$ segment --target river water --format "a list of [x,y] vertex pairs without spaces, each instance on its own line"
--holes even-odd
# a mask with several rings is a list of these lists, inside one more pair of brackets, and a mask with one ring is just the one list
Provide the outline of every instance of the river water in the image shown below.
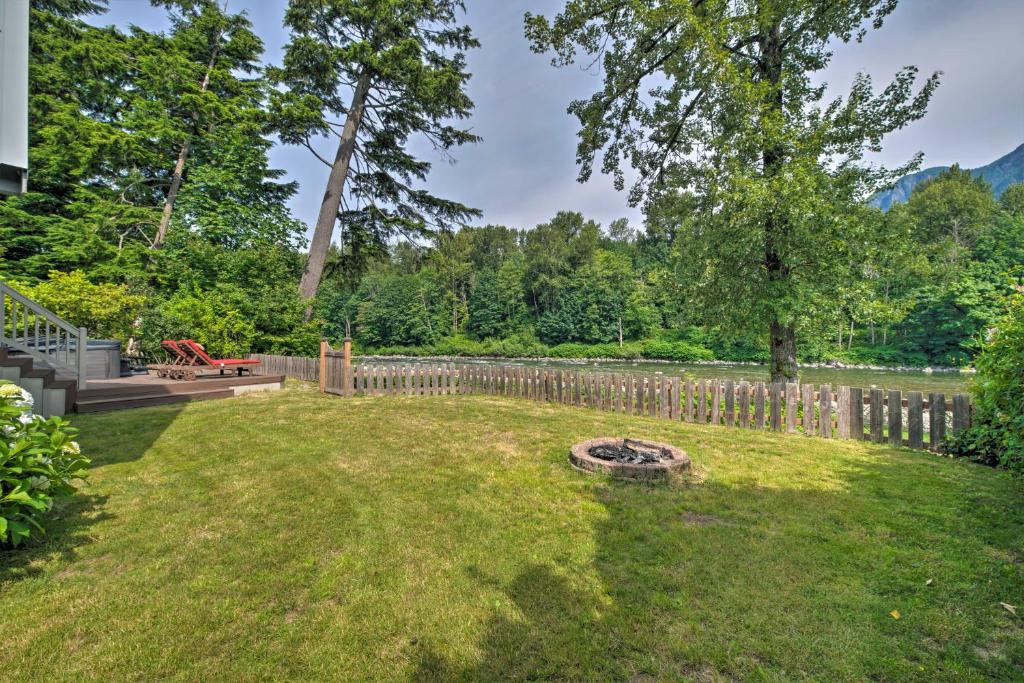
[[[640,361],[607,361],[512,359],[449,359],[427,358],[406,359],[363,357],[356,362],[406,362],[413,363],[454,362],[458,364],[497,364],[515,366],[569,368],[583,370],[642,373],[659,373],[691,379],[726,379],[768,382],[769,376],[767,366],[746,364],[699,364]],[[944,392],[948,399],[952,394],[966,391],[973,375],[952,371],[938,371],[931,373],[921,371],[875,370],[847,368],[808,367],[800,369],[800,381],[817,385],[828,383],[834,387],[842,385],[867,388],[898,389],[903,391]]]

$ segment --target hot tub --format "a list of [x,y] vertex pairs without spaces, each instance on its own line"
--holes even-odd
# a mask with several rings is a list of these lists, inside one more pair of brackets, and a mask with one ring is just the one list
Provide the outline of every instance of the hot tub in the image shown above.
[[[87,343],[86,356],[86,371],[87,379],[115,379],[121,377],[121,341],[115,340],[89,339]],[[67,361],[73,366],[76,362],[76,342],[72,338]],[[50,341],[50,353],[56,353],[57,342],[55,338]],[[36,346],[37,342],[30,338],[27,342],[29,346]],[[64,362],[63,349],[58,355],[59,361]],[[38,346],[45,346],[45,341],[39,339]]]

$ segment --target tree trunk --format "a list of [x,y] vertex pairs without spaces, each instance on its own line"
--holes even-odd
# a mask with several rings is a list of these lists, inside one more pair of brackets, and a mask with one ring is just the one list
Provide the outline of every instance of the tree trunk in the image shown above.
[[186,140],[181,147],[172,178],[170,187],[166,196],[157,232],[152,244],[151,248],[156,249],[160,248],[166,237],[172,215],[177,194],[182,183],[183,172],[190,148],[190,141]]
[[784,325],[774,321],[770,326],[771,346],[770,379],[771,383],[784,383],[796,381],[797,376],[796,351],[796,338],[794,326]]
[[[190,151],[191,141],[187,138],[181,146],[168,192],[166,196],[158,229],[151,248],[158,249],[165,240],[177,195],[182,183],[184,168]],[[200,93],[207,92],[212,72],[219,52],[222,33],[217,36],[204,78],[201,83]]]
[[[776,19],[760,38],[761,58],[759,67],[761,79],[771,85],[765,104],[775,115],[783,116],[782,55],[783,44],[780,23]],[[771,383],[796,382],[798,371],[796,361],[796,338],[794,325],[778,319],[777,315],[773,315],[770,325]],[[777,245],[786,243],[789,227],[786,217],[770,211],[764,220],[764,265],[768,279],[772,284],[772,291],[780,291],[779,283],[784,285],[790,281],[790,268]],[[768,180],[780,174],[785,162],[785,148],[779,143],[770,140],[762,150],[763,176]]]
[[621,316],[618,320],[618,339],[620,349],[623,345],[623,332]]
[[852,319],[850,322],[850,327],[848,336],[847,347],[847,351],[850,351],[852,348],[852,343],[854,335],[854,322]]
[[[345,183],[356,144],[356,136],[362,119],[370,81],[369,74],[363,74],[359,79],[354,90],[352,104],[348,112],[321,204],[303,274],[299,286],[299,295],[306,300],[311,300],[317,293],[340,207]],[[307,320],[311,317],[311,305],[306,309],[305,316]]]

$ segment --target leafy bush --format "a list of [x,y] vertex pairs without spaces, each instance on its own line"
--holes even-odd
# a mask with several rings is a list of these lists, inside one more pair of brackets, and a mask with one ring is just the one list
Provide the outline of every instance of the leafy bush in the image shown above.
[[643,343],[643,358],[670,360],[680,362],[689,362],[703,360],[712,360],[714,356],[713,352],[708,348],[684,341],[670,342],[655,340],[650,340]]
[[143,314],[142,337],[144,348],[152,352],[160,351],[160,340],[190,338],[203,344],[212,356],[227,357],[238,357],[250,351],[257,336],[256,328],[252,320],[218,292],[182,291]]
[[0,544],[17,545],[30,537],[33,531],[44,532],[38,518],[51,509],[56,498],[70,496],[75,490],[70,481],[86,477],[85,466],[89,461],[81,455],[78,445],[72,440],[75,432],[66,422],[57,417],[46,419],[31,414],[32,398],[28,392],[7,380],[0,380]]
[[69,273],[50,271],[49,279],[30,287],[19,283],[15,285],[21,292],[76,326],[86,327],[91,338],[108,338],[124,341],[133,336],[133,327],[145,302],[145,296],[131,293],[127,285],[95,284],[89,281],[84,272],[76,270]]
[[837,360],[849,364],[858,364],[892,366],[900,366],[923,367],[929,365],[928,356],[923,352],[898,345],[862,345],[854,344],[849,350],[838,352],[831,350],[823,354],[820,360]]
[[1003,467],[1024,475],[1024,378],[1024,294],[1019,293],[1010,299],[1007,313],[990,335],[976,361],[978,373],[973,388],[975,411],[974,425],[947,443],[947,450],[952,454],[986,464]]

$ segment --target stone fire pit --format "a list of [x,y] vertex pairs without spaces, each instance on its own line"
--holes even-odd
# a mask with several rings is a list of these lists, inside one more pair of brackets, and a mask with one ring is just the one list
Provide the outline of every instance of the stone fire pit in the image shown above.
[[572,447],[570,453],[570,461],[573,466],[584,471],[605,471],[617,477],[642,480],[654,480],[667,478],[670,473],[684,473],[690,471],[690,460],[685,451],[669,444],[639,440],[618,438],[599,438],[577,444]]

